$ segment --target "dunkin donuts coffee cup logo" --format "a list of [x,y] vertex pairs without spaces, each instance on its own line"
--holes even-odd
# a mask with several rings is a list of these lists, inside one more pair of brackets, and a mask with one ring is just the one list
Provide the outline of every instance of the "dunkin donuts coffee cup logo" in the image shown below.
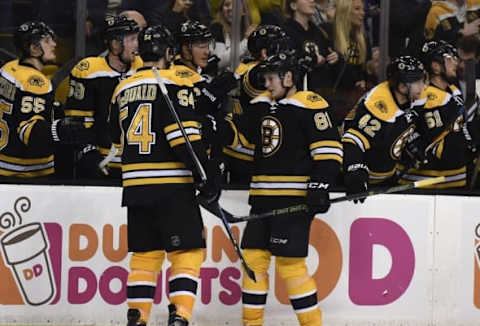
[[0,226],[3,232],[0,237],[0,244],[3,256],[4,265],[9,267],[13,273],[17,286],[20,291],[25,302],[31,305],[40,305],[48,303],[53,297],[55,293],[55,284],[53,280],[50,258],[47,253],[49,246],[42,224],[38,223],[33,223],[23,224],[22,215],[30,210],[31,203],[28,197],[20,197],[14,202],[13,213],[9,211],[4,213],[0,217]]

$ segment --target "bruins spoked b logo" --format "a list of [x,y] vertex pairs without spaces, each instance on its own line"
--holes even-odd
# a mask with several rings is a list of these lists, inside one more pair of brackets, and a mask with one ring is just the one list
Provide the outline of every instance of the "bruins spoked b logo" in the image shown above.
[[262,121],[261,125],[262,145],[262,151],[264,156],[267,157],[272,156],[280,147],[282,143],[282,127],[280,122],[275,118],[271,116],[266,116]]

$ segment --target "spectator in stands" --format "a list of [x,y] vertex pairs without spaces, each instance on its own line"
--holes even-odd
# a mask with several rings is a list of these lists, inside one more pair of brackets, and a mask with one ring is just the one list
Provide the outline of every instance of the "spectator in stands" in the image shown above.
[[317,26],[321,26],[327,23],[329,23],[333,22],[334,17],[335,13],[335,4],[333,0],[316,0],[315,3],[315,12],[311,19],[313,23]]
[[390,3],[390,22],[389,45],[389,56],[394,57],[407,54],[412,55],[416,54],[416,53],[423,43],[423,32],[427,15],[431,7],[431,0],[392,0]]
[[457,40],[464,36],[474,35],[479,33],[480,20],[478,17],[478,8],[479,4],[478,0],[474,0],[466,2],[465,0],[445,0],[443,1],[434,1],[428,13],[425,25],[425,36],[427,40],[443,40],[452,44],[456,45]]
[[[215,43],[215,47],[213,52],[220,60],[218,64],[218,69],[222,70],[228,67],[230,63],[232,32],[233,4],[233,0],[223,0],[217,14],[217,17],[213,24],[209,27],[213,35]],[[251,24],[251,20],[250,13],[246,11],[245,1],[242,1],[241,20],[240,33],[241,41],[239,45],[239,51],[240,61],[247,53],[247,40],[249,35],[256,29],[257,25]]]
[[286,0],[284,11],[287,18],[284,27],[292,42],[292,46],[300,53],[306,52],[312,54],[317,60],[315,69],[308,75],[308,89],[323,93],[320,89],[332,88],[335,78],[338,73],[339,53],[333,50],[334,46],[332,39],[332,32],[329,25],[316,26],[311,20],[315,12],[315,4],[314,0]]
[[334,93],[337,99],[341,99],[342,102],[337,103],[337,119],[343,120],[341,116],[345,116],[349,112],[360,97],[366,90],[366,83],[367,79],[366,64],[370,54],[369,44],[365,30],[364,19],[365,15],[364,4],[362,0],[337,0],[335,17],[334,22],[334,40],[335,50],[345,58],[340,71],[337,75],[334,85]]
[[257,24],[268,25],[281,25],[283,21],[281,5],[281,0],[249,0],[248,4],[252,17],[253,23],[259,25]]
[[177,31],[181,24],[189,20],[199,21],[202,23],[206,23],[205,18],[196,10],[195,3],[194,5],[195,0],[169,0],[166,9],[162,12],[160,22],[155,19],[150,23],[162,23],[166,27],[173,33]]

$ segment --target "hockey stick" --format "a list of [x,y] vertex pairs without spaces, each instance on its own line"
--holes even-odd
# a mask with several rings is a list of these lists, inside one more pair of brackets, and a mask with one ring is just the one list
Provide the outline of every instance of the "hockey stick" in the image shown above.
[[175,120],[178,125],[183,137],[184,137],[188,151],[192,158],[194,162],[196,168],[199,173],[201,179],[204,184],[207,179],[206,173],[192,146],[187,134],[184,128],[169,96],[165,85],[160,76],[156,67],[152,67],[152,69],[163,96],[166,102],[169,109]]
[[[203,183],[207,182],[207,176],[205,171],[200,161],[193,148],[186,132],[184,129],[179,117],[168,94],[168,91],[156,67],[153,67],[152,69],[163,96],[166,102],[168,107],[180,129],[186,143],[188,151],[194,162],[195,166],[199,173]],[[246,262],[239,247],[237,242],[233,236],[233,234],[226,217],[219,205],[218,200],[211,204],[213,209],[218,213],[214,215],[220,216],[223,224],[236,251],[247,274],[252,280],[256,281],[254,272],[250,268]],[[202,205],[202,201],[198,201]]]
[[[445,176],[436,177],[422,180],[407,184],[381,189],[376,189],[360,193],[335,198],[330,200],[331,204],[360,199],[381,194],[387,194],[399,192],[417,188],[421,188],[440,183],[445,182]],[[222,214],[229,215],[227,218],[230,223],[235,223],[263,219],[281,215],[283,215],[300,212],[308,212],[309,210],[308,205],[304,204],[300,204],[278,209],[259,214],[253,214],[245,216],[235,216],[224,211]]]

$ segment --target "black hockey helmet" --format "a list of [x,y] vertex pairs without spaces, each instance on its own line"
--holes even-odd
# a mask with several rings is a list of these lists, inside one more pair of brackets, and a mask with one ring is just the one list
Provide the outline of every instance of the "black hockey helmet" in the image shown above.
[[103,35],[103,39],[107,42],[114,39],[123,42],[124,36],[137,33],[140,31],[140,28],[136,22],[132,19],[128,18],[124,16],[106,16],[104,23]]
[[16,29],[14,36],[14,43],[16,48],[21,52],[22,56],[26,57],[30,56],[30,44],[38,45],[41,39],[47,36],[52,36],[50,37],[55,38],[55,34],[53,30],[47,25],[43,22],[39,21],[30,21],[22,24]]
[[437,41],[429,41],[423,44],[421,51],[421,56],[422,61],[428,70],[430,71],[432,62],[437,62],[443,65],[445,56],[450,56],[454,58],[454,59],[458,59],[458,55],[457,50],[454,46],[447,42],[442,40]]
[[161,25],[154,26],[148,27],[140,32],[139,37],[139,45],[138,47],[139,53],[143,61],[156,61],[163,57],[167,48],[171,49],[173,55],[175,52],[175,42],[173,36],[170,32],[165,26]]
[[425,78],[425,71],[424,66],[422,62],[416,58],[411,56],[400,56],[393,59],[390,63],[387,68],[387,78],[390,80],[394,80],[398,82],[411,83]]
[[313,68],[314,62],[313,58],[307,55],[300,55],[294,50],[287,51],[281,52],[268,57],[267,59],[261,62],[259,66],[261,75],[271,72],[277,72],[282,79],[288,71],[292,72],[293,76],[293,80],[295,84],[308,72]]
[[287,51],[289,47],[289,38],[285,31],[281,27],[274,25],[261,25],[250,35],[247,42],[247,46],[250,53],[253,57],[258,58],[262,49],[267,49],[267,56],[271,56],[281,52]]
[[189,45],[200,42],[209,42],[213,41],[213,36],[208,27],[204,25],[197,21],[193,21],[189,20],[181,24],[181,25],[175,34],[175,39],[178,45],[181,46],[186,44]]

